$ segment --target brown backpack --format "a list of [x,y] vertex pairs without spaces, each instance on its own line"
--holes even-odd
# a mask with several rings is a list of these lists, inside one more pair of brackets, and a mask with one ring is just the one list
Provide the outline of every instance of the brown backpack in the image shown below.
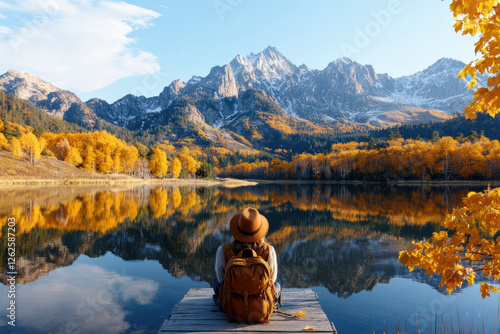
[[239,254],[235,255],[230,244],[224,244],[223,247],[226,263],[226,267],[224,279],[221,285],[220,296],[220,300],[223,310],[231,321],[243,321],[249,323],[268,323],[274,309],[275,301],[275,286],[271,279],[271,275],[268,262],[269,250],[268,246],[258,253],[249,248],[242,250]]

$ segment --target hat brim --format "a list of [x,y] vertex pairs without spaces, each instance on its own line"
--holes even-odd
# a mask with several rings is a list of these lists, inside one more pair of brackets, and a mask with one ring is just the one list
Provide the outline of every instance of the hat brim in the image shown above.
[[247,243],[251,242],[255,242],[259,241],[267,235],[269,228],[269,224],[267,218],[260,214],[259,215],[261,222],[261,226],[259,230],[255,233],[250,235],[244,233],[239,229],[238,224],[241,213],[237,213],[239,214],[234,215],[230,222],[230,230],[233,237],[238,241]]

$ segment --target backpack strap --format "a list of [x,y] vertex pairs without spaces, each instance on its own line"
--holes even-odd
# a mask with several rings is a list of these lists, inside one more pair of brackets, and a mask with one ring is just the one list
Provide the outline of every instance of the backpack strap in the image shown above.
[[262,257],[265,261],[269,261],[269,259],[270,249],[268,244],[266,244],[262,247],[261,247],[257,253],[258,256]]
[[[223,250],[225,262],[227,264],[232,257],[237,256],[233,250],[232,247],[231,243],[227,243],[223,244]],[[257,255],[261,257],[266,261],[269,261],[270,248],[268,244],[266,244],[258,250]]]
[[226,243],[224,244],[223,245],[223,249],[224,257],[226,265],[232,257],[236,256],[232,248],[231,243]]

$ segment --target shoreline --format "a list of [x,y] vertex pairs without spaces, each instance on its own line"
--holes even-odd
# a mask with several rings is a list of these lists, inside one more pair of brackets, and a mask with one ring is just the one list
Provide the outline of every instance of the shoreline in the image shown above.
[[92,178],[81,177],[73,178],[8,178],[4,176],[0,176],[0,186],[45,186],[49,185],[60,186],[71,186],[104,185],[108,186],[127,185],[201,185],[206,186],[221,185],[226,187],[249,186],[256,185],[257,182],[242,180],[224,178],[211,180],[197,179],[142,179],[123,176],[110,176],[100,175],[100,177]]
[[390,182],[370,181],[351,180],[347,181],[325,180],[283,180],[249,179],[245,181],[255,182],[259,184],[320,184],[343,185],[373,185],[396,186],[437,186],[441,187],[446,186],[486,186],[496,187],[500,186],[500,180],[483,181],[461,180],[451,180],[447,181],[441,180],[428,181],[414,180],[403,180]]
[[496,187],[500,186],[500,180],[484,181],[458,180],[445,181],[443,180],[427,181],[415,180],[403,180],[390,182],[368,181],[351,180],[347,181],[323,180],[279,180],[219,178],[211,180],[199,179],[143,179],[120,175],[96,175],[96,177],[51,178],[24,177],[18,177],[0,176],[0,186],[29,186],[62,185],[66,186],[99,185],[113,186],[118,185],[199,185],[209,186],[220,185],[227,187],[250,186],[261,184],[320,184],[343,185],[358,185],[356,186],[369,185],[402,186],[436,186],[440,187],[455,186],[486,186]]

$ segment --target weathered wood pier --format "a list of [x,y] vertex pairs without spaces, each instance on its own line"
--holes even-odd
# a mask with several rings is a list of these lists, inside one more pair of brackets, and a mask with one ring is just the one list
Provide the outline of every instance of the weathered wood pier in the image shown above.
[[[184,297],[173,309],[168,319],[165,320],[158,334],[198,333],[202,334],[215,333],[242,333],[249,334],[256,333],[260,334],[269,333],[301,333],[308,332],[305,327],[314,328],[313,333],[337,333],[335,327],[328,319],[321,307],[316,293],[310,289],[282,289],[282,305],[279,309],[280,313],[274,312],[268,325],[263,324],[229,323],[227,317],[222,311],[218,311],[212,299],[213,290],[209,288],[203,289],[190,289]],[[294,317],[281,313],[285,312],[292,315],[300,311],[306,311],[305,317]]]

